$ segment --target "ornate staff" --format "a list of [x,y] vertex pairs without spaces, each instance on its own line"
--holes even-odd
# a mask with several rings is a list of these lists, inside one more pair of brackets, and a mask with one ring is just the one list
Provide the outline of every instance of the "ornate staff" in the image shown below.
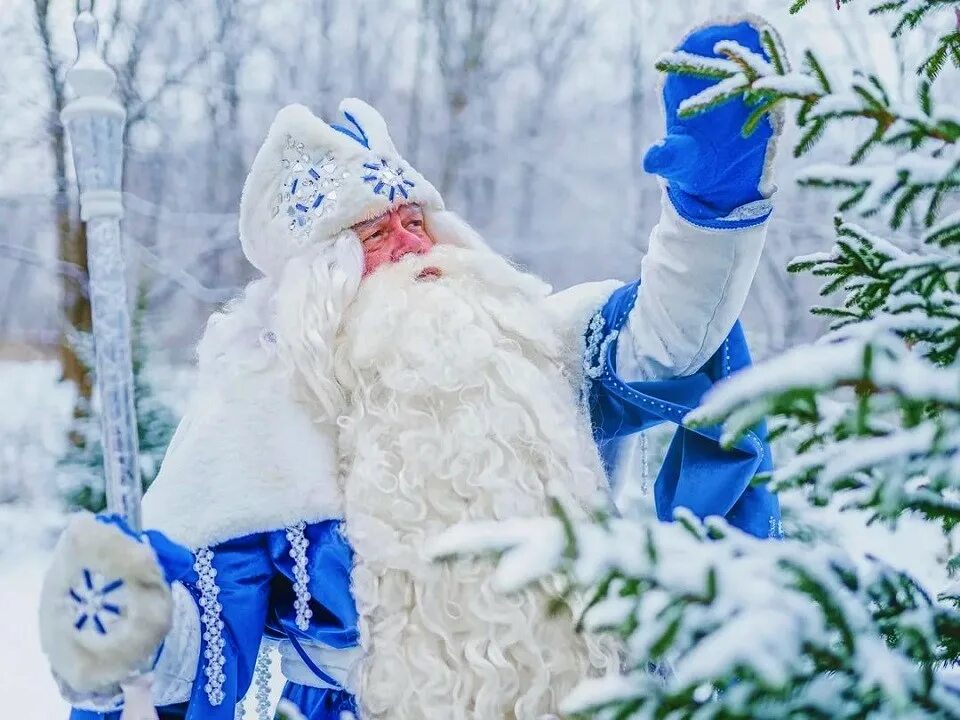
[[60,113],[71,145],[80,194],[81,218],[87,226],[89,281],[96,363],[96,380],[101,406],[101,427],[107,502],[109,510],[122,516],[136,532],[141,529],[141,492],[130,339],[130,319],[120,225],[123,209],[121,190],[125,109],[111,95],[116,83],[115,74],[99,55],[97,48],[98,24],[90,10],[90,0],[85,0],[74,23],[79,56],[65,78],[76,96]]

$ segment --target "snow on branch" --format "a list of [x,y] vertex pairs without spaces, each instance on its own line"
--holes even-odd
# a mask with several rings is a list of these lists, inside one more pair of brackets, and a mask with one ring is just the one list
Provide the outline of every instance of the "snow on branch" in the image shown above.
[[814,187],[843,188],[854,191],[841,204],[841,210],[856,206],[863,215],[873,215],[885,209],[887,222],[894,229],[901,227],[908,214],[908,210],[924,198],[928,199],[928,208],[925,216],[928,226],[934,222],[936,208],[941,201],[944,193],[960,188],[960,149],[952,147],[952,152],[933,157],[915,151],[905,153],[887,163],[851,166],[830,164],[816,164],[808,166],[797,175],[799,184]]
[[692,425],[707,425],[716,423],[745,403],[759,396],[785,392],[798,387],[815,390],[869,383],[873,392],[891,392],[918,401],[932,401],[960,408],[960,376],[950,370],[936,368],[911,354],[898,338],[881,336],[868,341],[862,339],[825,344],[818,343],[799,346],[734,376],[719,385],[708,394],[701,406],[686,416],[685,423]]
[[[925,671],[920,660],[942,656],[934,634],[915,632],[914,627],[960,627],[960,614],[934,601],[910,577],[874,561],[852,558],[830,547],[813,548],[795,541],[771,542],[756,540],[714,517],[704,524],[681,508],[673,525],[609,517],[605,522],[556,520],[569,530],[571,548],[538,569],[558,573],[566,586],[590,597],[580,622],[587,631],[612,633],[622,638],[627,658],[622,674],[584,680],[560,704],[564,713],[601,718],[666,717],[681,707],[692,718],[700,706],[714,717],[796,717],[813,708],[829,708],[831,718],[881,717],[873,713],[926,709],[916,717],[936,717],[960,709],[960,700],[942,687],[940,678]],[[557,546],[556,529],[538,520],[507,522],[499,535],[486,523],[478,530],[468,525],[447,531],[436,543],[464,554],[487,553],[493,546],[520,555],[536,555],[540,545]]]

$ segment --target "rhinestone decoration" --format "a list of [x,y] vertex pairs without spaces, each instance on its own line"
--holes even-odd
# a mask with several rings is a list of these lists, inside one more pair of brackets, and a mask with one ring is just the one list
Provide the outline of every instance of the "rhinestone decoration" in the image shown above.
[[256,661],[254,682],[255,686],[256,710],[258,720],[271,720],[270,705],[270,682],[272,677],[271,668],[271,658],[267,644],[262,644]]
[[225,681],[223,670],[224,662],[223,649],[225,644],[222,634],[224,626],[221,616],[222,607],[218,599],[220,590],[216,583],[216,570],[212,564],[214,554],[208,547],[197,550],[194,568],[199,577],[198,585],[201,595],[199,603],[201,607],[201,621],[204,631],[202,637],[206,645],[204,652],[205,665],[204,670],[207,680],[204,688],[211,706],[219,706],[225,698],[222,688]]
[[392,167],[385,158],[381,158],[380,163],[364,163],[363,167],[368,171],[362,178],[365,183],[372,184],[374,193],[385,195],[391,203],[398,192],[405,198],[409,197],[407,187],[414,187],[416,183],[403,177],[404,168],[399,165]]
[[582,363],[584,374],[582,392],[582,401],[586,402],[589,394],[590,382],[600,377],[603,373],[607,352],[610,345],[619,336],[619,331],[613,330],[604,337],[605,321],[601,313],[597,312],[589,322],[586,340],[586,347]]
[[309,627],[312,611],[309,606],[311,599],[309,588],[309,575],[307,569],[307,550],[309,543],[305,535],[306,522],[301,521],[297,525],[287,528],[286,537],[291,546],[289,554],[293,560],[294,590],[296,597],[294,604],[296,612],[296,625],[302,631],[306,631]]
[[76,616],[74,627],[79,633],[91,628],[102,635],[108,635],[108,628],[120,618],[123,614],[120,606],[109,600],[107,596],[116,591],[124,585],[124,581],[120,578],[108,582],[100,575],[84,567],[81,581],[77,586],[69,589],[68,594],[75,606]]
[[773,208],[773,202],[769,199],[760,199],[735,208],[729,215],[719,219],[723,221],[737,222],[748,220],[755,220],[770,214]]
[[276,217],[282,213],[288,218],[288,229],[296,242],[302,244],[308,240],[315,221],[333,213],[337,206],[339,189],[350,173],[338,165],[333,154],[329,152],[312,158],[302,143],[287,135],[280,160],[284,175],[282,187],[276,196],[272,211],[272,217]]

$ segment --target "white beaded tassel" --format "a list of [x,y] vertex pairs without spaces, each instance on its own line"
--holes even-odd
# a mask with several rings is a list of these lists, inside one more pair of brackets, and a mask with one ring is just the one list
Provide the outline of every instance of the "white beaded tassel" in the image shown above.
[[293,568],[294,578],[294,590],[296,597],[294,604],[296,612],[296,625],[302,631],[306,631],[309,627],[312,611],[309,606],[311,599],[309,588],[309,575],[307,569],[307,551],[309,543],[305,535],[306,522],[301,521],[297,525],[287,528],[286,537],[291,546],[289,553],[294,562]]
[[638,440],[640,453],[641,471],[641,478],[640,482],[641,490],[641,494],[645,496],[649,495],[650,490],[649,459],[648,449],[649,451],[647,432],[641,432]]
[[224,661],[223,650],[225,643],[222,636],[224,625],[221,616],[222,607],[218,599],[220,590],[216,583],[216,570],[212,564],[214,554],[209,548],[204,547],[197,550],[194,568],[199,577],[198,586],[200,591],[201,621],[204,631],[202,636],[206,646],[204,653],[204,672],[207,678],[205,690],[211,706],[218,706],[224,701],[223,685],[226,679],[223,671]]
[[255,687],[256,710],[258,720],[271,720],[270,705],[270,682],[272,677],[270,649],[267,643],[262,643],[255,665],[255,677],[254,681]]

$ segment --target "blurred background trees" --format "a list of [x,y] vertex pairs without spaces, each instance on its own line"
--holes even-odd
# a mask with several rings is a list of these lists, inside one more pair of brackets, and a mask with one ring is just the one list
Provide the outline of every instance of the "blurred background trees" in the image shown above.
[[[120,95],[128,110],[124,231],[132,286],[142,288],[143,341],[158,371],[189,364],[206,316],[253,277],[237,241],[236,212],[245,172],[277,108],[300,101],[329,119],[341,97],[357,95],[380,107],[400,148],[443,192],[449,206],[462,213],[499,249],[560,287],[584,280],[634,276],[659,209],[659,187],[639,166],[645,148],[657,139],[662,128],[654,60],[691,25],[730,10],[727,2],[664,3],[647,0],[393,0],[272,0],[94,0],[105,54],[118,73]],[[85,285],[85,240],[58,113],[65,101],[63,75],[75,52],[71,27],[77,0],[7,0],[0,12],[0,118],[0,360],[50,359],[75,391],[75,413],[81,422],[90,407],[90,377],[77,348],[90,324]],[[821,247],[833,234],[829,198],[794,186],[790,161],[780,167],[782,189],[770,239],[744,320],[757,356],[764,356],[818,335],[824,325],[804,310],[818,286],[810,278],[783,273],[788,258]],[[832,1],[818,2],[790,24],[781,0],[747,0],[741,10],[764,13],[832,62],[864,66],[895,89],[908,87],[916,42],[889,39],[881,22],[853,5],[838,14]],[[844,139],[828,138],[815,152],[828,159]]]

